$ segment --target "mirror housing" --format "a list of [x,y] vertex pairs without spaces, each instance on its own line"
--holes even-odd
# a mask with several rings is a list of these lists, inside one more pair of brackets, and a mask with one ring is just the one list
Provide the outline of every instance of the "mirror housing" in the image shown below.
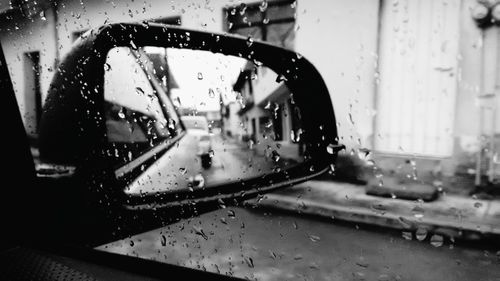
[[[266,191],[304,181],[328,171],[335,160],[338,152],[344,147],[338,144],[338,139],[334,111],[328,90],[322,78],[313,65],[302,56],[292,51],[261,42],[254,42],[239,36],[190,30],[178,27],[158,24],[143,24],[127,23],[106,25],[88,32],[78,40],[73,48],[63,60],[54,76],[44,108],[40,126],[39,138],[40,156],[43,161],[53,163],[75,166],[77,174],[86,181],[89,186],[110,186],[113,201],[132,209],[154,208],[169,204],[183,204],[198,200],[202,201],[236,197],[244,199]],[[196,193],[182,192],[128,197],[123,194],[123,186],[144,171],[144,167],[154,163],[166,148],[160,149],[142,161],[141,165],[119,180],[110,180],[114,174],[111,156],[103,151],[106,141],[106,128],[104,122],[104,77],[107,52],[115,47],[129,47],[135,50],[143,46],[151,46],[202,50],[245,58],[257,65],[264,64],[279,75],[277,79],[284,80],[293,95],[294,100],[301,113],[303,135],[301,135],[307,147],[306,161],[297,167],[256,178],[223,184],[215,189],[200,190]]]

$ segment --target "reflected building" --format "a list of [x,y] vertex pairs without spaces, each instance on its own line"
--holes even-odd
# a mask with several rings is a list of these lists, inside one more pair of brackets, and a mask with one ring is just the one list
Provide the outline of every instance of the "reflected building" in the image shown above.
[[255,146],[259,153],[266,153],[265,149],[271,147],[278,147],[281,155],[287,158],[297,159],[302,156],[302,151],[300,145],[300,111],[293,105],[293,101],[291,93],[285,84],[281,81],[277,80],[278,75],[270,69],[260,66],[256,66],[252,63],[248,62],[245,68],[240,74],[232,89],[237,93],[237,101],[226,106],[225,122],[228,124],[226,131],[243,141],[259,144],[259,146]]

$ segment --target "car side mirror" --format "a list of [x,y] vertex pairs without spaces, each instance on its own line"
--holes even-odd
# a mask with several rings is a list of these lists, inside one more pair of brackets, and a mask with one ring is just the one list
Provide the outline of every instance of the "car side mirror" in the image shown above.
[[295,52],[264,43],[226,34],[216,34],[157,24],[112,24],[91,31],[79,40],[58,68],[49,91],[40,126],[39,140],[40,156],[43,161],[74,166],[79,179],[83,180],[90,191],[116,205],[131,210],[149,210],[169,206],[230,199],[243,200],[269,191],[313,178],[330,170],[340,148],[332,103],[325,83],[312,64]]

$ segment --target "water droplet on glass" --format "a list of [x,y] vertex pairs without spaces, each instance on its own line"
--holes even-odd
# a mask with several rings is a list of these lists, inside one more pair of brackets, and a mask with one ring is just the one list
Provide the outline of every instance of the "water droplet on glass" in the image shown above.
[[333,164],[328,165],[330,166],[329,174],[330,172],[330,174],[334,174],[335,172],[335,165]]
[[373,203],[371,206],[372,211],[378,214],[384,215],[386,213],[387,209],[385,205],[381,203]]
[[280,160],[280,156],[278,152],[275,150],[273,150],[272,153],[272,157],[271,157],[274,162],[278,162]]
[[284,81],[287,81],[286,77],[282,74],[281,74],[277,76],[276,81],[278,83],[280,83]]
[[271,109],[271,103],[272,102],[268,101],[265,106],[264,109],[268,110]]
[[343,145],[333,144],[329,144],[326,149],[329,154],[333,154],[345,148]]
[[42,10],[39,15],[40,15],[40,19],[43,21],[46,21],[47,20],[45,14],[44,10],[43,12]]
[[211,88],[209,88],[208,96],[211,98],[214,98],[215,97],[215,93],[213,89]]
[[425,239],[427,236],[427,230],[423,228],[418,228],[415,233],[417,240],[421,241],[425,240]]
[[161,244],[162,246],[166,246],[166,239],[165,235],[161,235]]
[[359,148],[358,151],[358,157],[361,159],[365,159],[370,155],[371,151],[369,149],[365,148]]
[[203,188],[205,185],[205,180],[202,174],[197,174],[193,177],[194,176],[189,177],[188,182],[189,187],[191,187],[190,191],[191,189],[196,188],[198,188],[196,189]]
[[131,39],[130,44],[133,50],[138,50],[138,48],[135,43],[134,43]]
[[308,235],[308,238],[313,242],[317,242],[321,240],[322,239],[318,236],[314,235]]
[[430,244],[435,247],[439,247],[443,245],[443,236],[435,234],[436,235],[432,235],[430,240]]
[[136,87],[136,93],[142,96],[143,95],[145,94],[143,89],[139,87]]
[[241,3],[240,6],[240,12],[239,10],[240,15],[244,15],[246,11],[247,5],[245,3]]
[[263,0],[259,6],[260,11],[263,12],[267,9],[268,5],[268,2],[265,0],[264,1]]
[[254,263],[252,258],[250,257],[245,257],[244,259],[246,263],[250,268],[254,268]]
[[369,267],[369,263],[365,262],[363,257],[361,257],[359,262],[358,260],[356,263],[356,265],[360,267],[365,268]]
[[252,37],[250,36],[249,36],[246,41],[247,46],[250,47],[251,47],[254,41]]
[[277,257],[276,253],[270,250],[269,249],[269,254],[272,259],[276,259]]
[[475,208],[479,208],[482,207],[483,204],[480,202],[475,202],[474,205]]
[[229,210],[227,213],[228,217],[233,218],[237,217],[235,216],[235,212],[233,210]]
[[[394,279],[391,279],[390,275],[386,274],[382,274],[378,276],[377,281],[389,281]],[[395,278],[394,280],[400,280],[396,278]]]
[[187,173],[187,169],[185,168],[179,168],[179,172],[183,175],[185,175]]
[[206,240],[208,240],[208,237],[204,232],[202,228],[197,226],[193,226],[193,229],[195,233],[196,234],[202,237]]
[[319,265],[317,263],[313,262],[308,266],[312,269],[319,269]]
[[422,218],[424,215],[425,210],[422,208],[418,206],[414,207],[411,211],[414,217],[418,219]]
[[220,207],[222,208],[226,208],[226,206],[224,202],[220,197],[218,200],[217,200]]
[[126,117],[125,114],[123,110],[123,108],[121,108],[118,112],[118,117],[122,119],[124,119]]
[[412,234],[411,232],[403,231],[402,233],[402,237],[407,240],[412,240]]
[[107,63],[105,63],[104,68],[105,71],[110,71],[111,69],[111,65]]
[[198,80],[202,80],[203,78],[203,74],[200,72],[198,72],[197,78]]

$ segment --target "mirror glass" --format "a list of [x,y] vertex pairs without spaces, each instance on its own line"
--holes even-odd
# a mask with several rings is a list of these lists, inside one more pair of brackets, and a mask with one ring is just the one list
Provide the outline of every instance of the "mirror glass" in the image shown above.
[[[205,51],[154,47],[131,48],[117,47],[109,51],[106,61],[104,95],[108,153],[116,158],[116,178],[126,177],[133,170],[147,171],[131,178],[125,192],[132,195],[208,188],[224,183],[238,181],[281,171],[303,162],[305,145],[301,141],[301,115],[283,78],[259,62]],[[159,160],[148,166],[147,159],[155,155]]]

